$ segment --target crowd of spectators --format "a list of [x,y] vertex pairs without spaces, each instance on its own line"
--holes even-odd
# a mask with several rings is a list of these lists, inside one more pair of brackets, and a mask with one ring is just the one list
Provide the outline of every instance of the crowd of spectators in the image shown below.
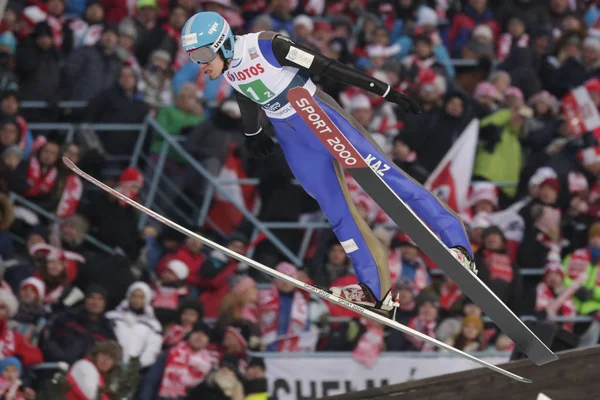
[[[272,30],[370,74],[419,100],[425,112],[409,118],[380,98],[332,80],[313,79],[370,132],[389,157],[416,180],[424,183],[473,118],[481,121],[468,208],[460,211],[470,236],[480,277],[517,315],[532,315],[544,321],[566,316],[560,326],[597,344],[600,322],[600,185],[600,129],[575,136],[560,109],[562,98],[584,83],[597,108],[600,103],[600,12],[594,0],[342,0],[338,1],[116,0],[10,0],[0,27],[0,400],[44,398],[34,366],[44,361],[69,364],[60,389],[66,399],[267,399],[265,360],[248,356],[248,351],[350,351],[357,362],[373,367],[382,351],[438,351],[428,344],[324,302],[287,283],[269,279],[193,239],[157,225],[139,227],[140,215],[125,203],[90,188],[59,161],[65,155],[134,200],[145,193],[145,170],[106,160],[108,155],[131,156],[138,137],[137,131],[100,132],[83,128],[69,144],[63,131],[33,132],[27,125],[33,122],[142,123],[149,115],[213,175],[232,165],[262,182],[245,198],[260,199],[259,220],[294,222],[314,218],[319,206],[296,185],[280,151],[263,161],[251,160],[237,147],[242,139],[239,109],[225,80],[209,81],[181,49],[179,35],[184,22],[199,9],[221,12],[237,34]],[[465,351],[511,350],[513,345],[452,282],[444,277],[405,232],[390,227],[386,215],[348,176],[348,185],[359,211],[388,250],[394,297],[400,298],[396,320]],[[252,248],[256,259],[288,275],[323,287],[357,282],[349,259],[330,229],[314,233],[302,265],[293,265],[267,240],[255,240],[246,221],[222,218],[222,226],[189,226],[243,255]],[[207,187],[180,152],[170,150],[163,172],[182,193],[200,204]],[[164,138],[156,133],[144,143],[150,171],[161,153]],[[301,247],[302,230],[273,230],[290,249]],[[48,221],[24,205],[11,202],[10,192],[57,216],[60,222]],[[23,101],[45,101],[47,108],[20,108]],[[156,200],[168,213],[178,198]],[[109,253],[85,239],[90,235],[113,250]],[[84,102],[84,106],[57,107],[60,101]],[[589,316],[593,322],[572,323],[576,315]],[[118,176],[102,175],[107,167],[119,169]],[[536,269],[540,274],[522,274],[523,269]],[[213,207],[213,215],[226,215]]]

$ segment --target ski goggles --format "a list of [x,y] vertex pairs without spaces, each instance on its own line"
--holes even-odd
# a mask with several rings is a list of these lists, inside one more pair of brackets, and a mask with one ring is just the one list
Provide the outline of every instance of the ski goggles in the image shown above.
[[213,50],[212,46],[206,46],[191,50],[187,52],[190,59],[197,64],[208,63],[216,57],[217,53]]

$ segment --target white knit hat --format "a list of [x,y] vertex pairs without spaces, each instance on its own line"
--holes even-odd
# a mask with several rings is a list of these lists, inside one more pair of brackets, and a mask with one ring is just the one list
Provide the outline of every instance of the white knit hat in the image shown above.
[[370,110],[372,107],[369,99],[366,95],[362,94],[358,94],[351,98],[349,107],[350,111],[353,111],[359,109],[366,109]]
[[9,319],[13,317],[16,313],[18,308],[18,301],[16,297],[8,290],[4,289],[0,289],[0,302],[6,306],[8,314]]
[[292,23],[293,27],[300,26],[305,26],[310,33],[314,30],[314,23],[312,19],[308,16],[303,14],[294,18]]
[[167,264],[167,269],[171,271],[176,275],[179,280],[186,280],[189,275],[189,269],[187,265],[183,262],[180,260],[175,259],[170,261]]
[[45,294],[45,286],[44,282],[40,279],[36,277],[30,277],[21,282],[20,287],[21,288],[25,287],[26,286],[30,286],[34,288],[37,292],[39,300],[40,299],[44,298]]

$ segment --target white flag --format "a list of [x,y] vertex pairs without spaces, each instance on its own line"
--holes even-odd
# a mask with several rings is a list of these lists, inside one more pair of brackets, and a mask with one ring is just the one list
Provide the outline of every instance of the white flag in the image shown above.
[[469,123],[469,124],[444,157],[425,183],[425,187],[436,195],[458,213],[464,211],[467,207],[468,190],[469,190],[475,157],[479,131],[479,121],[475,119]]

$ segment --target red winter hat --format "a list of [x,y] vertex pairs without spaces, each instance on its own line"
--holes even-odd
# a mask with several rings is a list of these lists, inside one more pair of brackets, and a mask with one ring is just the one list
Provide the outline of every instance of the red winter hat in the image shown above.
[[494,206],[496,208],[498,208],[498,191],[496,187],[493,183],[489,182],[481,181],[483,182],[476,182],[471,185],[471,191],[470,196],[469,207],[473,207],[477,202],[484,200],[490,201]]
[[124,184],[136,184],[143,187],[144,180],[143,176],[139,170],[133,167],[127,167],[122,173],[119,178],[119,184],[123,185]]
[[321,30],[327,32],[333,32],[333,30],[331,26],[328,22],[324,21],[319,21],[314,24],[314,32]]
[[21,288],[27,287],[31,287],[37,292],[38,298],[39,299],[40,299],[44,298],[45,294],[45,286],[44,282],[40,279],[36,277],[30,277],[21,282],[20,287]]
[[557,192],[561,191],[560,190],[560,186],[559,181],[555,178],[546,178],[540,185],[540,187],[544,185],[548,185],[549,186]]
[[395,240],[398,246],[403,245],[410,245],[416,247],[418,247],[416,243],[405,233],[404,234],[403,232],[396,235]]

